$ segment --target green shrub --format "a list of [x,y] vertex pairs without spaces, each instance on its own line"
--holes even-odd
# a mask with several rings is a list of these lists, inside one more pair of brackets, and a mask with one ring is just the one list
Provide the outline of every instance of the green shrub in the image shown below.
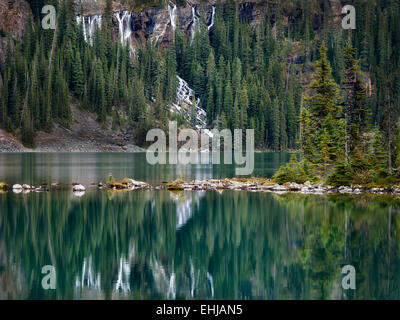
[[298,162],[296,155],[292,155],[290,161],[287,165],[280,167],[278,171],[273,177],[273,178],[277,183],[282,184],[288,182],[303,183],[310,180],[315,180],[309,173],[308,166],[306,162]]

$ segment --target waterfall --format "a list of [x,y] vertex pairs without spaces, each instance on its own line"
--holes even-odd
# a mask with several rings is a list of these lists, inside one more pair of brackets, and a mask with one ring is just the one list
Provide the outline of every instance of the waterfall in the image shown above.
[[135,50],[132,44],[131,33],[132,35],[132,17],[131,12],[125,11],[123,11],[122,16],[121,18],[120,13],[121,12],[117,12],[116,11],[115,16],[118,21],[119,33],[120,40],[123,45],[127,43],[129,44],[130,52],[131,56],[133,56],[135,51]]
[[196,7],[194,6],[192,6],[192,15],[193,19],[191,29],[191,39],[193,40],[194,37],[197,30],[196,29],[198,26],[199,22],[199,18],[196,12]]
[[95,15],[91,18],[90,16],[89,19],[89,40],[91,45],[93,45],[93,39],[96,27],[100,29],[101,28],[101,24],[102,16],[100,15]]
[[174,3],[172,7],[171,4],[168,4],[168,10],[170,17],[170,21],[172,29],[175,31],[176,27],[176,20],[177,18],[176,13],[177,7]]
[[212,6],[212,13],[211,22],[209,26],[208,25],[208,30],[209,30],[213,27],[215,19],[215,6]]
[[[194,91],[191,89],[186,81],[178,76],[177,77],[178,81],[177,92],[177,97],[176,102],[172,106],[172,112],[176,111],[182,114],[188,119],[190,119],[190,111],[184,109],[186,108],[179,103],[183,102],[186,106],[192,106],[193,100],[195,96]],[[196,128],[200,130],[201,129],[206,127],[206,112],[200,106],[200,99],[198,98],[195,103],[196,105],[197,123]]]
[[76,20],[78,25],[82,24],[83,29],[83,33],[85,42],[87,42],[87,37],[86,26],[85,17],[83,16],[78,15],[77,17],[76,15]]
[[190,88],[187,82],[178,76],[177,99],[185,102],[190,105],[192,104],[192,101],[194,94],[193,90]]

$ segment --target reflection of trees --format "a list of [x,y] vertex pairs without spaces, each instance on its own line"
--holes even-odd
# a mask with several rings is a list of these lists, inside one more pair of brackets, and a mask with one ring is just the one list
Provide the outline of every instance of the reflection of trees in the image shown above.
[[[23,287],[8,285],[6,289],[0,286],[0,298],[11,292],[13,297],[44,298],[152,298],[189,299],[208,298],[243,299],[366,298],[399,298],[399,236],[398,201],[391,198],[374,197],[322,196],[288,194],[282,195],[242,192],[207,192],[198,197],[196,192],[183,192],[175,202],[167,191],[142,191],[126,193],[96,192],[78,199],[65,192],[0,196],[0,242],[4,247],[0,256],[0,282],[10,281],[10,273],[17,274]],[[357,271],[357,293],[342,292],[340,285],[342,276],[340,272],[344,264],[353,264]],[[41,289],[41,267],[47,264],[55,265],[57,272],[57,290],[45,291]],[[179,204],[187,211],[177,216]]]

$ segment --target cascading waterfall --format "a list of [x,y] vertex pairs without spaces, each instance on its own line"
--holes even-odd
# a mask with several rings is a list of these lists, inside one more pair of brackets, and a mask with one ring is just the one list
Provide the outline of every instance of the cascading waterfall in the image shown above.
[[102,16],[100,15],[96,15],[87,17],[87,21],[86,23],[86,18],[83,16],[77,15],[76,20],[78,25],[82,24],[83,30],[84,39],[87,43],[89,39],[90,46],[91,45],[93,45],[93,38],[95,30],[96,27],[100,29],[101,28],[101,24]]
[[[180,101],[181,102],[188,106],[192,106],[194,95],[195,97],[194,91],[191,89],[186,81],[178,76],[177,75],[178,82],[176,103],[172,104],[171,111],[181,113],[186,119],[190,119],[190,113],[185,108],[180,105]],[[212,133],[209,130],[205,129],[207,116],[206,112],[200,106],[200,99],[198,98],[195,103],[196,105],[197,124],[196,126],[197,130],[204,129],[204,133],[211,137],[212,137]]]
[[93,17],[89,17],[88,25],[89,29],[89,39],[90,45],[93,45],[93,39],[96,27],[99,29],[101,28],[102,15],[94,15]]
[[77,17],[76,15],[76,21],[78,25],[82,24],[83,28],[83,33],[85,42],[87,42],[87,37],[85,21],[85,17],[83,16],[78,15]]
[[209,26],[208,25],[208,30],[209,30],[213,27],[215,19],[215,6],[212,6],[212,13],[211,22]]
[[191,89],[186,81],[178,76],[177,99],[183,101],[188,104],[191,105],[194,94],[193,90]]
[[119,31],[119,35],[121,43],[121,44],[125,44],[127,43],[129,44],[130,52],[131,56],[133,56],[135,52],[135,50],[132,44],[131,33],[132,35],[132,16],[131,12],[125,11],[122,12],[122,17],[120,16],[120,12],[115,12],[115,16],[118,22]]
[[171,26],[174,32],[176,28],[176,23],[177,17],[176,12],[177,8],[176,4],[172,3],[172,7],[171,5],[171,1],[168,5],[168,11],[170,16],[170,20]]
[[199,16],[197,15],[196,8],[195,6],[192,6],[192,18],[191,35],[191,39],[193,40],[199,24]]

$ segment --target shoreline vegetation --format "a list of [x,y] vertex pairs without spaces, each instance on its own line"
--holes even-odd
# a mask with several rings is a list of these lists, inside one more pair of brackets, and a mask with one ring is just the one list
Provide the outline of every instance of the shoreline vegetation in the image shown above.
[[327,48],[323,41],[319,54],[320,58],[316,63],[316,68],[312,77],[313,81],[308,85],[299,119],[300,127],[300,160],[293,154],[289,163],[280,167],[274,178],[279,184],[301,184],[307,181],[321,181],[321,186],[325,186],[326,190],[337,190],[352,193],[367,191],[387,190],[387,192],[397,192],[397,185],[400,185],[400,135],[398,113],[395,106],[398,100],[393,84],[396,78],[391,69],[387,75],[387,79],[384,90],[385,98],[382,104],[383,115],[378,124],[371,121],[371,112],[367,105],[367,87],[362,75],[356,55],[355,49],[348,42],[344,50],[344,58],[345,72],[342,80],[338,85],[333,77],[331,65],[327,57]]

